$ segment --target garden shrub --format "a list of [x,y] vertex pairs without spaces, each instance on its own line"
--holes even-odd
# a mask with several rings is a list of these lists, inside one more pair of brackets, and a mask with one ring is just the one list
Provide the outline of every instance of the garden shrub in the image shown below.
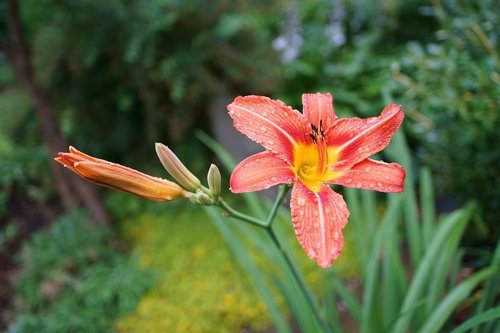
[[500,142],[500,98],[500,74],[498,70],[500,63],[500,56],[498,52],[500,14],[500,7],[496,1],[482,1],[471,3],[451,0],[438,3],[434,8],[434,14],[439,18],[441,26],[433,42],[426,44],[410,43],[406,54],[393,68],[394,79],[400,84],[395,90],[401,95],[401,103],[405,105],[409,118],[413,120],[412,135],[418,142],[417,157],[425,164],[431,166],[436,176],[438,196],[451,196],[458,200],[475,199],[481,203],[484,219],[488,222],[492,243],[498,238],[500,227],[497,222],[500,211],[500,146],[496,143]]
[[114,318],[134,309],[141,295],[145,293],[153,282],[152,272],[141,269],[118,248],[119,243],[112,237],[109,229],[102,227],[97,228],[89,224],[86,215],[81,212],[76,212],[59,218],[48,229],[34,234],[23,246],[18,258],[20,269],[14,284],[14,319],[7,332],[107,332],[111,329]]

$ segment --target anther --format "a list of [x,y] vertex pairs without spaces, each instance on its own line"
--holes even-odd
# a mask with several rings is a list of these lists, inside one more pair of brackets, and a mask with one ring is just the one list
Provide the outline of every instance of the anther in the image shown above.
[[309,135],[314,143],[317,144],[317,140],[315,135],[313,134],[309,134]]
[[318,128],[312,124],[311,123],[311,127],[314,133],[314,134],[318,134]]
[[325,134],[323,130],[322,123],[322,118],[319,123],[319,130],[322,138],[324,141]]

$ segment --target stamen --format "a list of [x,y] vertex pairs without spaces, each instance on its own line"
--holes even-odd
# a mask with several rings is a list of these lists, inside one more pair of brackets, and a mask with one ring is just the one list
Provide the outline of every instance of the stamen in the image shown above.
[[318,129],[315,125],[311,124],[311,127],[313,131],[313,135],[317,135],[318,133]]
[[325,136],[322,125],[322,119],[320,119],[319,124],[319,128],[312,124],[311,123],[311,127],[313,132],[309,135],[314,143],[315,144],[318,156],[318,163],[316,171],[318,175],[322,176],[325,172],[328,164],[328,152],[326,143]]
[[315,135],[313,134],[309,134],[310,137],[315,144],[317,143],[317,140]]

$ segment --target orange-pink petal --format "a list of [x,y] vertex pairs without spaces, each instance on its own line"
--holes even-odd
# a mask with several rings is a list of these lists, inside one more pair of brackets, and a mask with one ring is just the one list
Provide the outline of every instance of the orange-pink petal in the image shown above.
[[145,198],[156,201],[167,201],[179,198],[186,198],[190,195],[178,185],[170,181],[148,175],[127,167],[90,156],[70,147],[70,153],[59,153],[55,160],[83,178],[98,185],[120,190]]
[[309,122],[317,128],[319,129],[321,120],[322,129],[325,130],[331,126],[336,118],[334,111],[333,104],[333,99],[330,93],[315,93],[313,94],[303,94],[302,96],[303,112],[304,116],[308,118]]
[[334,184],[350,187],[369,189],[384,192],[400,192],[404,191],[404,181],[406,174],[404,169],[398,163],[387,163],[380,161],[376,161],[369,159],[365,159],[351,168],[347,173],[333,181]]
[[297,180],[292,190],[291,199],[291,206],[292,220],[297,237],[304,250],[309,257],[317,262],[319,266],[325,268],[331,265],[334,260],[339,256],[344,244],[342,232],[342,228],[346,225],[349,214],[346,204],[342,196],[336,193],[329,187],[324,185],[319,192],[314,192],[309,189],[299,180]]
[[268,150],[276,154],[285,161],[291,164],[293,161],[293,148],[296,144],[307,140],[310,132],[310,127],[306,118],[299,112],[286,105],[282,102],[278,100],[273,100],[263,96],[240,96],[235,99],[233,103],[228,106],[229,114],[233,119],[236,129],[247,136],[251,139],[259,143]]
[[278,184],[287,183],[293,183],[295,176],[289,165],[278,157],[273,153],[267,151],[250,156],[241,162],[240,162],[231,174],[230,183],[231,192],[238,193],[262,190]]
[[392,137],[403,121],[404,115],[399,105],[392,105],[386,106],[379,117],[373,117],[365,119],[353,118],[348,118],[338,119],[327,133],[327,145],[336,147],[339,155],[334,166],[336,170],[347,170],[357,163],[382,150],[388,145]]

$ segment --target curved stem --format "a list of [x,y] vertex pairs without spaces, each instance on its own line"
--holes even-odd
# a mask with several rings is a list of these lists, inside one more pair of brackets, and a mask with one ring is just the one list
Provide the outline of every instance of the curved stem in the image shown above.
[[275,200],[272,207],[269,215],[266,221],[267,225],[267,227],[270,227],[278,211],[280,205],[283,200],[286,196],[291,187],[288,185],[283,185],[281,186],[280,186]]
[[323,328],[323,332],[327,333],[331,331],[329,328],[320,316],[316,303],[312,295],[307,287],[296,266],[290,257],[287,251],[285,251],[272,227],[271,223],[269,226],[265,228],[274,243],[281,253],[286,262],[286,263],[303,294],[314,314],[318,322]]
[[229,217],[235,218],[248,223],[256,225],[260,227],[267,228],[268,224],[267,221],[263,221],[237,211],[230,206],[221,198],[218,199],[217,205],[227,212]]

